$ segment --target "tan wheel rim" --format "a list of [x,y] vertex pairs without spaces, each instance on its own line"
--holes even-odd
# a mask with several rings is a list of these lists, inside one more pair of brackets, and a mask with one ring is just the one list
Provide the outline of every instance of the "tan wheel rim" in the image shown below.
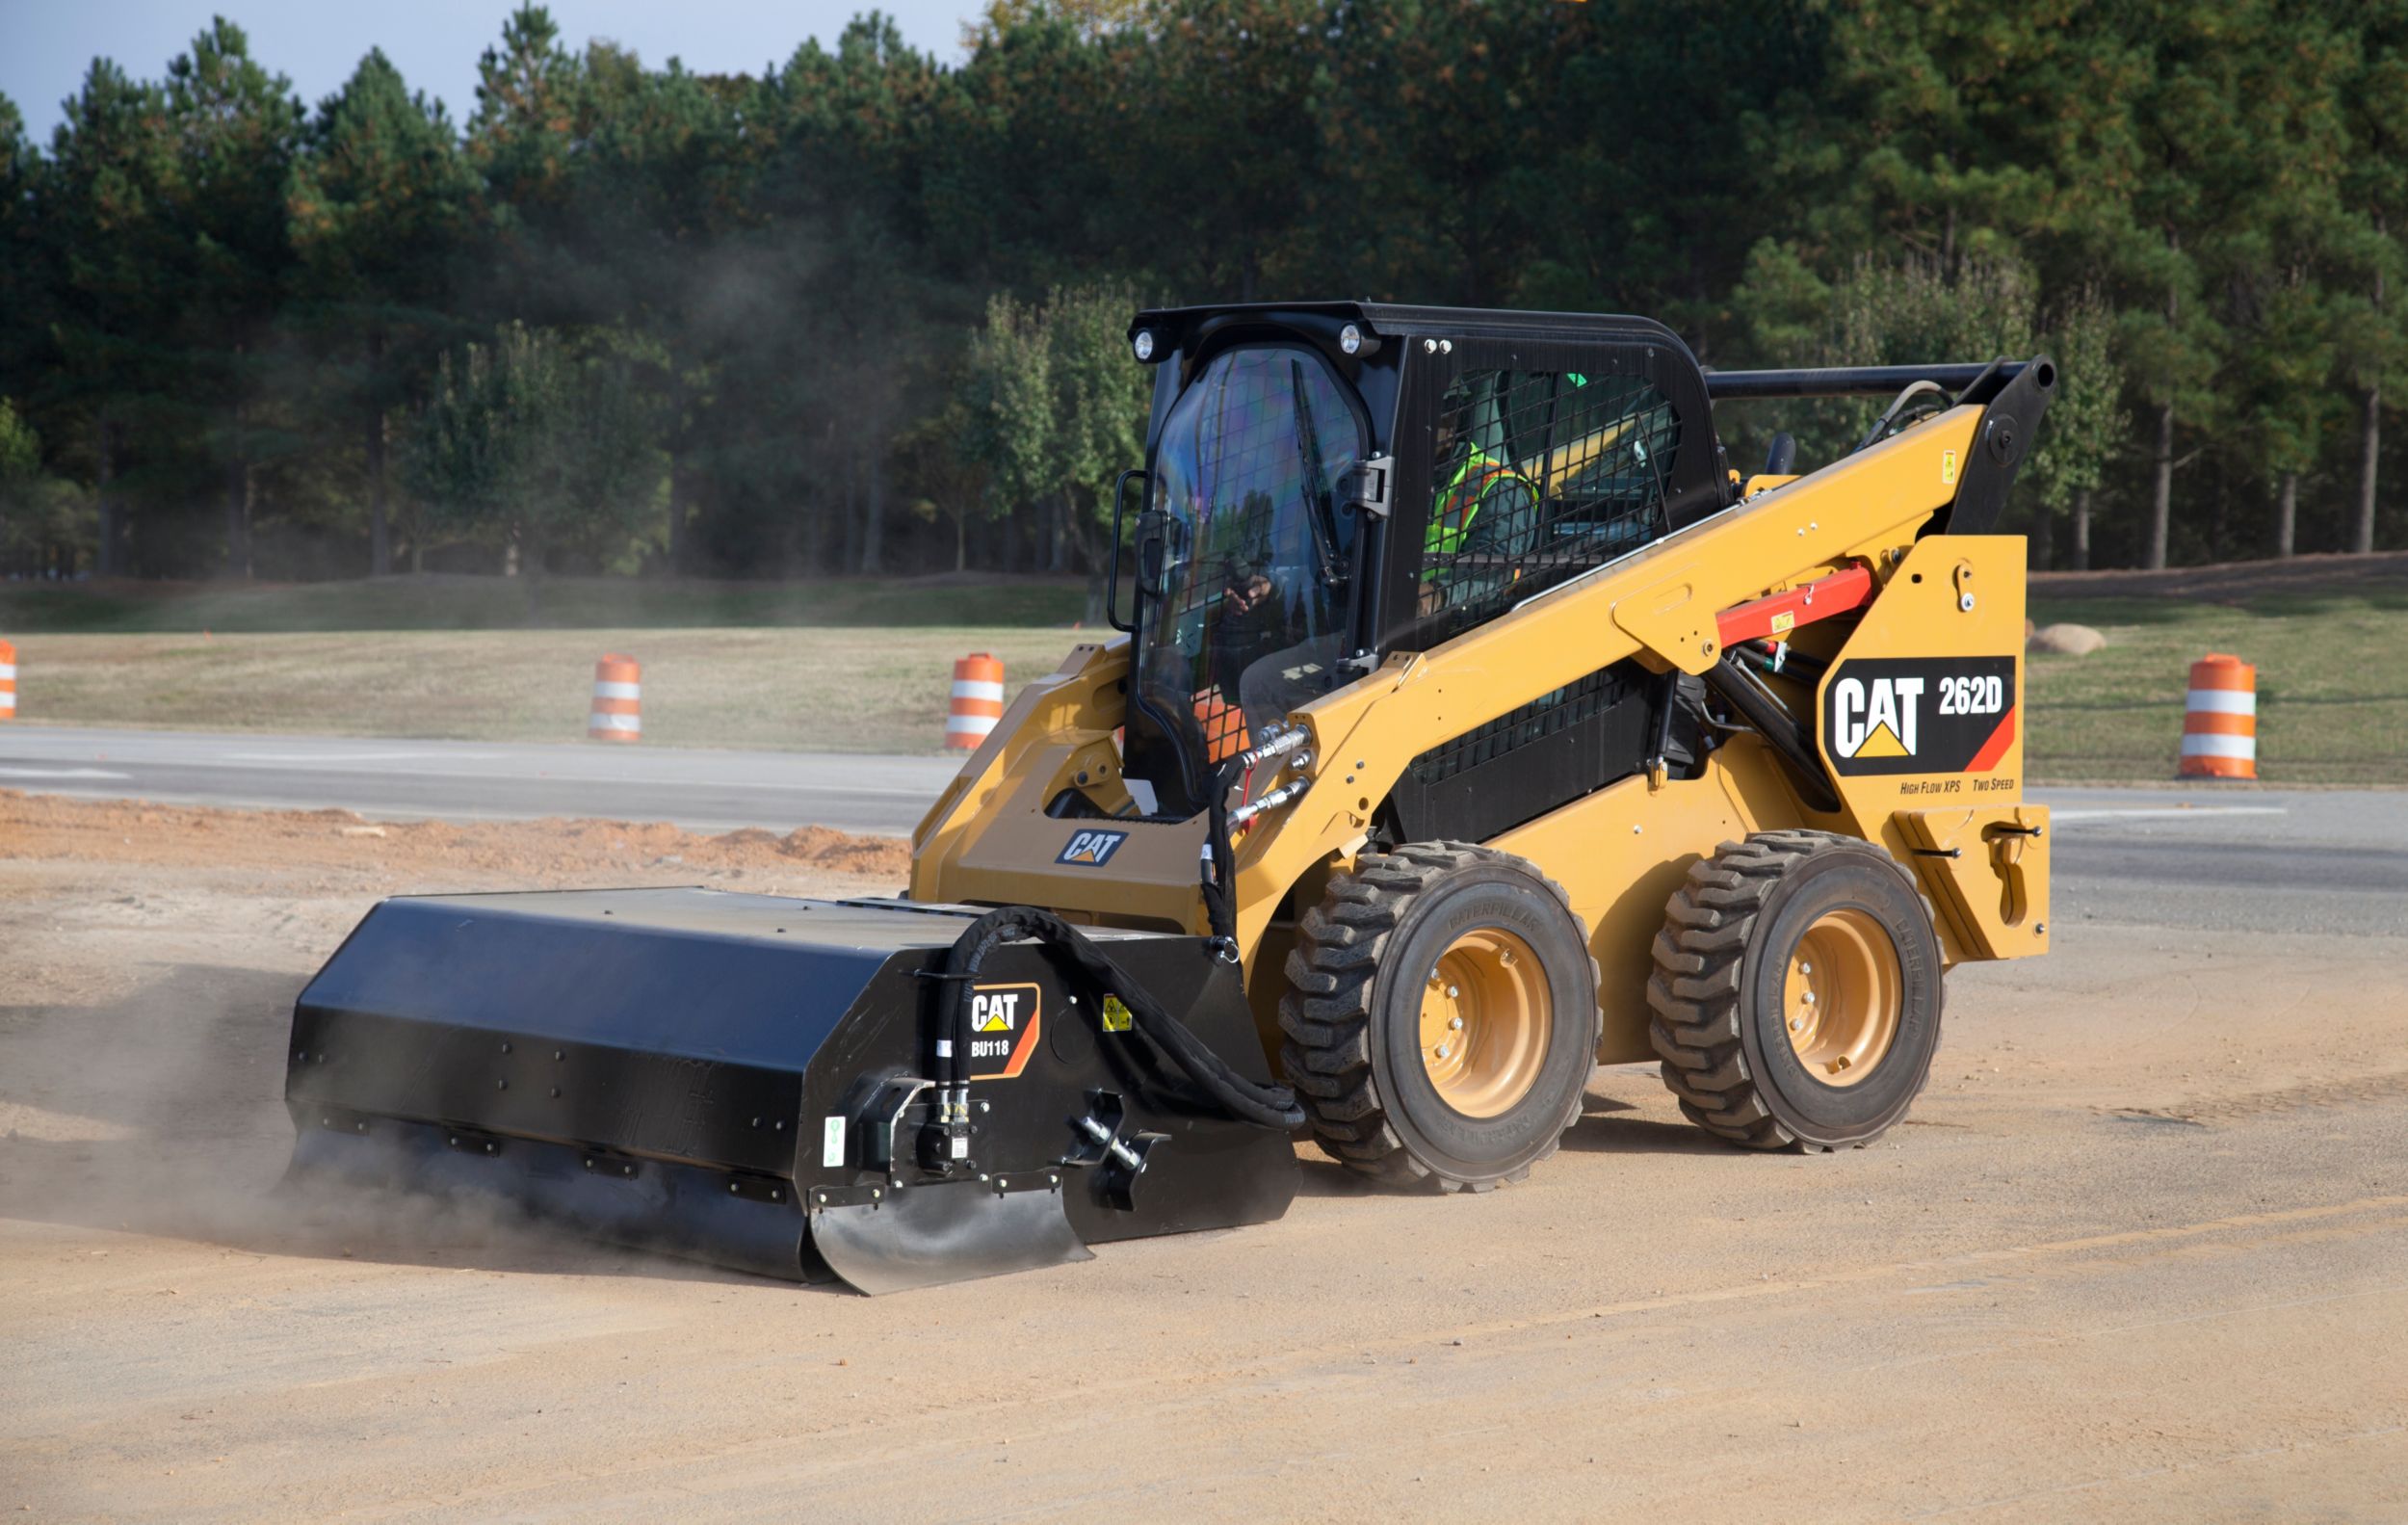
[[1510,933],[1485,928],[1462,935],[1427,973],[1421,1005],[1420,1040],[1426,1073],[1442,1100],[1458,1113],[1475,1117],[1496,1117],[1517,1104],[1532,1090],[1544,1061],[1552,1027],[1552,1003],[1542,968],[1528,944]]
[[1789,1039],[1801,1065],[1815,1079],[1833,1087],[1851,1087],[1874,1072],[1897,1038],[1901,1009],[1901,984],[1895,944],[1877,920],[1864,910],[1846,909],[1832,912],[1815,921],[1791,956],[1785,982],[1782,1013]]

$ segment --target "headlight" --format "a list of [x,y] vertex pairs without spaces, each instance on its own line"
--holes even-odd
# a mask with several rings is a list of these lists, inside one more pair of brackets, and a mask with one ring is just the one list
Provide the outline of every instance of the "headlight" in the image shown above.
[[1339,337],[1340,348],[1348,355],[1356,355],[1362,351],[1363,337],[1358,326],[1348,324],[1342,328]]
[[1139,362],[1150,362],[1155,353],[1155,340],[1151,331],[1141,329],[1134,336],[1133,347],[1135,356]]

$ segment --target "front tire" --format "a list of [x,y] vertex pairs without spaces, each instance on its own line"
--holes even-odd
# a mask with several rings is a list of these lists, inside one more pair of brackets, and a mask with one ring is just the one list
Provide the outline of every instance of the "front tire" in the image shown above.
[[1758,833],[1693,865],[1654,944],[1651,1037],[1665,1083],[1691,1122],[1733,1143],[1757,1149],[1862,1147],[1898,1121],[1924,1086],[1937,1045],[1942,1009],[1941,953],[1928,907],[1909,874],[1885,851],[1858,838],[1799,830]]
[[1463,843],[1438,841],[1364,855],[1303,918],[1280,1010],[1283,1070],[1304,1104],[1318,1144],[1349,1170],[1387,1184],[1480,1191],[1525,1176],[1579,1117],[1600,1033],[1596,972],[1584,929],[1562,889],[1520,857]]

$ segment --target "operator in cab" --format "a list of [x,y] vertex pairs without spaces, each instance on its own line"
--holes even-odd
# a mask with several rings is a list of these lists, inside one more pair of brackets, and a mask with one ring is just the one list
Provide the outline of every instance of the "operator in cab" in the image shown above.
[[1488,594],[1515,580],[1515,565],[1535,544],[1539,522],[1537,490],[1528,476],[1477,441],[1468,424],[1483,401],[1475,394],[1478,383],[1496,373],[1477,373],[1457,380],[1443,398],[1433,438],[1433,477],[1439,482],[1425,534],[1419,612],[1426,617]]

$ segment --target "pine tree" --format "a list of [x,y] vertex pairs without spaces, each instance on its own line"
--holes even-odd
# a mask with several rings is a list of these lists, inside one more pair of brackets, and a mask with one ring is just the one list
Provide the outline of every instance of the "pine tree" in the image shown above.
[[485,49],[479,64],[478,107],[468,126],[468,151],[499,204],[510,209],[519,223],[539,223],[563,204],[569,193],[572,156],[585,110],[582,71],[576,60],[560,44],[560,29],[544,7],[524,3],[506,19],[500,46]]
[[56,364],[47,340],[50,317],[36,219],[37,181],[45,167],[26,135],[22,116],[13,101],[0,93],[0,376],[24,379],[38,368]]
[[704,315],[727,291],[716,278],[711,257],[717,237],[745,219],[738,117],[724,89],[686,71],[674,58],[661,72],[642,71],[629,57],[596,52],[609,66],[593,67],[596,126],[577,170],[571,221],[594,272],[595,318],[612,322],[629,335],[641,378],[659,414],[659,434],[668,457],[664,558],[670,572],[685,571],[695,484],[705,474],[710,436],[706,417],[715,398],[725,334]]
[[174,213],[187,247],[193,284],[181,308],[187,406],[198,416],[217,416],[212,453],[224,476],[224,568],[237,577],[250,576],[256,466],[270,442],[259,437],[270,344],[295,267],[284,196],[301,142],[303,113],[286,79],[251,60],[244,31],[221,17],[170,66],[165,96],[177,157]]
[[154,442],[166,413],[165,395],[177,369],[170,333],[191,289],[190,243],[179,234],[180,172],[165,94],[157,86],[137,83],[108,60],[95,60],[54,136],[45,167],[34,178],[31,204],[34,250],[42,275],[57,365],[33,404],[84,438],[96,505],[95,573],[106,578],[127,572],[134,528],[122,481],[130,453]]
[[392,543],[387,491],[390,416],[425,383],[441,345],[457,331],[455,268],[473,233],[478,188],[441,104],[412,93],[380,50],[371,50],[340,92],[322,102],[286,191],[293,236],[301,266],[297,284],[299,316],[335,364],[327,378],[342,397],[336,410],[359,431],[368,482],[371,576],[392,571]]
[[2376,540],[2381,428],[2387,401],[2408,390],[2408,126],[2402,123],[2400,103],[2408,98],[2408,4],[2398,0],[2361,0],[2343,11],[2355,32],[2357,66],[2338,87],[2346,110],[2350,147],[2341,194],[2352,223],[2342,264],[2350,284],[2338,304],[2344,339],[2341,354],[2342,380],[2356,392],[2359,455],[2349,542],[2352,551],[2371,552]]

